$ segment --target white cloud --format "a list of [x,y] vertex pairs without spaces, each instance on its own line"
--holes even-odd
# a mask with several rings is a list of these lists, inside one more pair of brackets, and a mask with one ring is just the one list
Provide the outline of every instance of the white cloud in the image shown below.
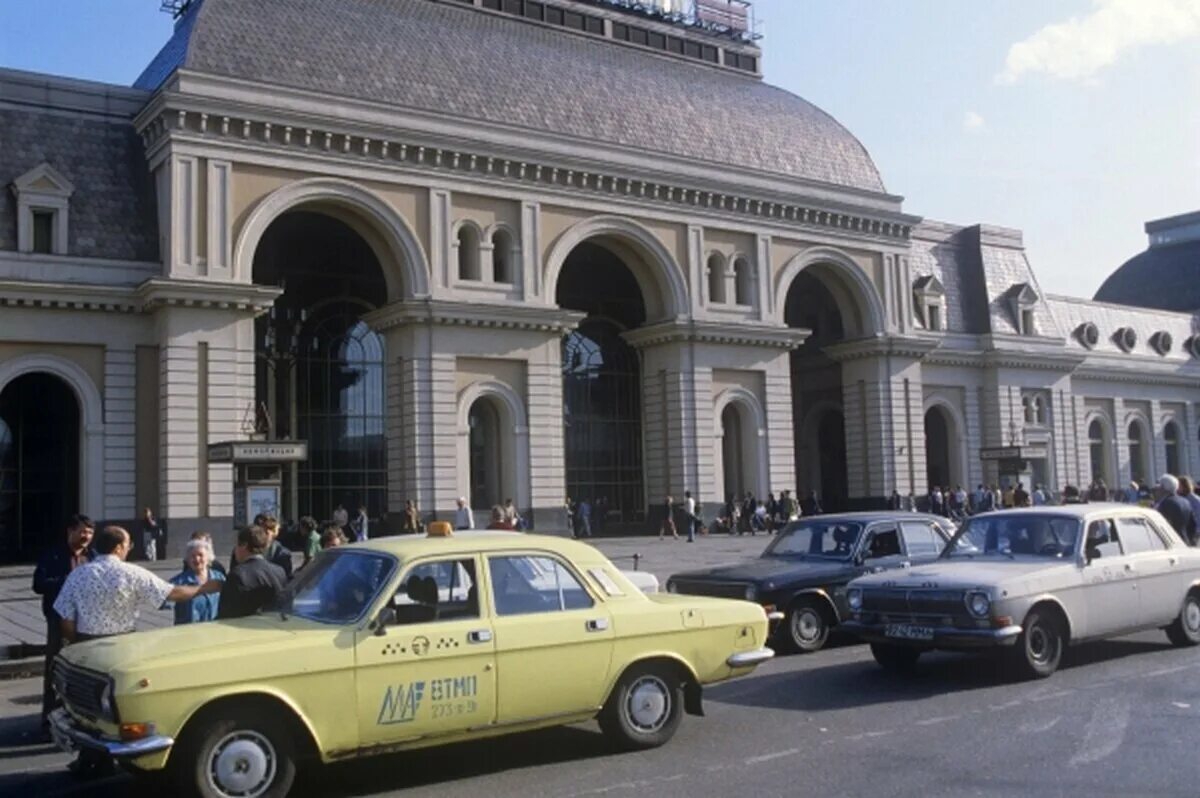
[[968,111],[964,114],[963,123],[963,127],[965,131],[973,132],[981,130],[985,127],[985,120],[983,116],[974,111]]
[[1025,39],[1012,45],[1008,52],[1004,69],[996,78],[996,83],[1011,84],[1027,74],[1043,73],[1062,79],[1086,80],[1124,55],[1144,47],[1167,44],[1200,37],[1200,0],[1093,0],[1095,9],[1089,14],[1046,26]]

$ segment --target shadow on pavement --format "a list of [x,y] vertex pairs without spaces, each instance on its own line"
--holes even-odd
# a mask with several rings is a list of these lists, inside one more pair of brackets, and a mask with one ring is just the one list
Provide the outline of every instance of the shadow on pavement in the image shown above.
[[295,794],[313,796],[345,796],[397,790],[498,774],[506,771],[613,755],[614,749],[597,730],[585,727],[560,727],[550,729],[428,749],[368,758],[312,770],[311,775],[306,774],[307,788]]
[[[710,688],[705,691],[705,700],[732,705],[808,712],[861,708],[879,704],[922,700],[933,696],[995,687],[1013,682],[1012,672],[999,657],[935,652],[923,655],[911,677],[883,671],[873,660],[826,665],[810,669],[758,675]],[[1169,644],[1138,640],[1114,640],[1085,645],[1068,650],[1061,672],[1171,648]],[[1063,688],[1074,685],[1070,680],[1063,680]],[[819,653],[799,656],[821,658]]]

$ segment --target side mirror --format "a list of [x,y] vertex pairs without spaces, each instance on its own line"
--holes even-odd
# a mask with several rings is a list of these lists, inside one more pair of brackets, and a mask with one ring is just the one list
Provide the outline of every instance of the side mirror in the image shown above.
[[376,636],[383,636],[386,632],[387,627],[397,623],[397,615],[395,609],[391,606],[386,606],[378,614],[375,621],[375,628],[374,632]]

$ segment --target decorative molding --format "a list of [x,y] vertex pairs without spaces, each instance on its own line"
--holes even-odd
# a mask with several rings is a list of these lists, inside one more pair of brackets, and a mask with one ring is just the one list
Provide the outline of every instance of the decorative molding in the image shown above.
[[701,321],[671,320],[641,327],[622,333],[622,337],[634,348],[641,349],[672,343],[691,342],[713,344],[758,347],[787,350],[795,349],[801,346],[811,334],[809,330],[777,326]]
[[314,122],[312,127],[268,119],[260,110],[254,119],[249,111],[233,116],[222,116],[209,107],[184,108],[185,97],[166,91],[135,120],[149,156],[172,141],[223,141],[237,145],[253,139],[256,149],[330,155],[346,160],[414,169],[433,175],[449,173],[528,186],[571,190],[576,193],[633,199],[652,204],[720,212],[722,216],[765,221],[791,228],[798,232],[835,232],[862,240],[905,245],[920,217],[844,204],[800,201],[793,195],[752,195],[732,187],[716,189],[665,177],[641,178],[602,167],[587,169],[534,157],[498,157],[473,148],[431,146],[416,139],[398,140],[374,130],[361,132],[328,129],[329,120]]
[[877,335],[832,345],[824,348],[823,352],[832,359],[841,363],[864,359],[886,357],[901,357],[917,359],[923,359],[938,347],[938,341],[922,337],[887,335]]
[[510,303],[498,304],[427,299],[395,302],[366,314],[363,319],[377,332],[408,325],[437,325],[504,329],[551,333],[555,335],[564,335],[577,327],[587,314],[565,310],[548,310],[542,306],[532,307]]
[[134,293],[140,303],[140,310],[153,311],[163,307],[191,307],[252,312],[256,314],[265,312],[283,292],[282,288],[268,286],[157,278],[153,278],[139,285]]

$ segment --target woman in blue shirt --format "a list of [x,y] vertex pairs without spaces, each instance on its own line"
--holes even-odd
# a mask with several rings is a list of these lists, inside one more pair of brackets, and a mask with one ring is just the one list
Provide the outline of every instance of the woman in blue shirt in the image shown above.
[[[213,560],[213,551],[206,540],[190,540],[186,550],[183,568],[180,573],[168,580],[172,585],[203,585],[209,580],[224,581],[225,575],[210,567]],[[192,600],[174,603],[174,621],[175,625],[211,621],[217,619],[220,597],[219,592],[195,596]]]

